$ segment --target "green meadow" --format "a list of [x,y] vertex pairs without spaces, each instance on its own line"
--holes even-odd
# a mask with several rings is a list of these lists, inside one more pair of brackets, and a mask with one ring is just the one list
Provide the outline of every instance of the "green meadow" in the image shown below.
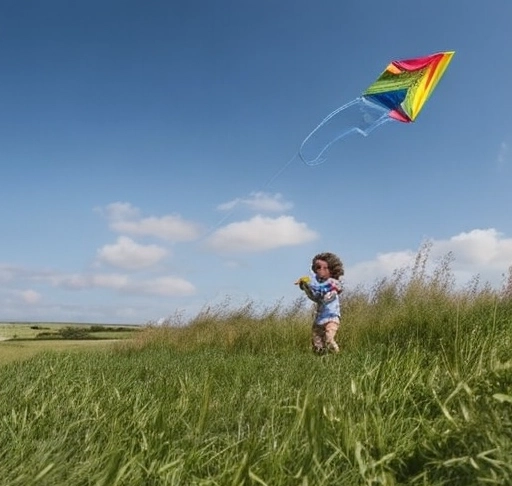
[[[474,278],[464,289],[455,288],[448,257],[427,273],[427,251],[421,251],[413,269],[398,272],[367,289],[356,289],[343,295],[344,316],[338,339],[343,351],[338,355],[315,356],[309,350],[311,309],[303,299],[289,306],[277,304],[263,309],[252,301],[233,309],[228,304],[206,309],[185,325],[170,318],[163,327],[149,324],[130,338],[76,350],[41,350],[32,356],[5,362],[0,368],[0,486],[199,485],[203,486],[278,485],[304,486],[375,485],[512,485],[512,273],[501,289],[493,289]],[[0,354],[5,345],[16,341],[0,343]]]

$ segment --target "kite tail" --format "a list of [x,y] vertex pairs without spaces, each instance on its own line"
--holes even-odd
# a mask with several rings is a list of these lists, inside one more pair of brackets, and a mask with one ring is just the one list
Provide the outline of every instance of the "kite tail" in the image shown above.
[[370,101],[364,97],[359,97],[335,110],[326,117],[321,122],[304,140],[301,145],[298,153],[302,160],[308,165],[313,166],[323,163],[326,159],[324,155],[336,142],[352,133],[357,133],[366,136],[377,127],[388,121],[394,120],[388,116],[390,110]]

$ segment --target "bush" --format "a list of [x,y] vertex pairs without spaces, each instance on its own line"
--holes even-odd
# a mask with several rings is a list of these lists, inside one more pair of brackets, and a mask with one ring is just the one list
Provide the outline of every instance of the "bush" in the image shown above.
[[69,326],[65,328],[58,331],[62,338],[68,340],[78,340],[91,339],[91,338],[87,330],[83,328]]

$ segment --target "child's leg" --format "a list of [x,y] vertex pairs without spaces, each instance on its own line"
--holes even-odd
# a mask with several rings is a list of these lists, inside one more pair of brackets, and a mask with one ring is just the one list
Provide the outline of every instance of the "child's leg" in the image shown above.
[[313,324],[312,329],[312,345],[314,353],[320,354],[325,351],[325,331],[324,326]]
[[325,329],[325,342],[328,349],[333,352],[338,353],[339,351],[339,347],[335,340],[335,337],[339,327],[339,323],[334,321],[327,322],[324,327]]

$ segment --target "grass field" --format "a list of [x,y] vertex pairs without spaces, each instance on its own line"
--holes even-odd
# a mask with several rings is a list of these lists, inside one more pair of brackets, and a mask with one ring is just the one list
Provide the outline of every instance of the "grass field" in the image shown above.
[[251,301],[237,310],[222,306],[202,312],[186,326],[148,327],[131,339],[85,352],[42,352],[29,359],[0,366],[0,485],[7,486],[236,485],[301,486],[512,485],[512,281],[497,291],[474,282],[463,290],[455,290],[447,262],[428,275],[422,259],[409,275],[400,272],[368,289],[345,294],[343,324],[338,337],[343,350],[339,355],[315,356],[309,351],[310,313],[302,300],[289,308],[273,307],[259,310]]
[[106,349],[112,346],[114,342],[119,342],[116,340],[84,340],[62,341],[34,341],[6,341],[0,342],[0,366],[9,362],[24,360],[44,352],[52,352],[63,351],[67,352],[74,351],[83,351],[95,349]]

